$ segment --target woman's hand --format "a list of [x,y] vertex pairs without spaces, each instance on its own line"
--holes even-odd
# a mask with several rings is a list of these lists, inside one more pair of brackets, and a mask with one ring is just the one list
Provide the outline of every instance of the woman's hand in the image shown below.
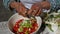
[[33,4],[31,8],[28,12],[27,11],[26,7],[20,2],[21,3],[17,2],[13,1],[15,2],[11,2],[10,5],[11,7],[16,9],[17,12],[21,15],[26,16],[26,11],[27,13],[28,15],[37,16],[39,16],[41,13],[43,8],[44,9],[49,9],[50,7],[50,3],[46,1],[45,1],[38,3]]
[[35,3],[37,4],[33,4],[31,8],[28,12],[28,15],[37,16],[39,16],[41,14],[42,10],[42,6],[40,5],[38,4],[40,3]]
[[9,5],[10,7],[15,9],[16,8],[19,6],[19,2],[12,1]]
[[50,9],[50,3],[47,1],[42,1],[44,2],[39,2],[33,5],[32,6],[30,10],[28,11],[28,15],[38,16],[42,13],[42,9],[48,9],[46,10]]
[[50,3],[47,1],[43,1],[42,3],[41,1],[42,8],[45,9],[50,9]]
[[21,3],[17,2],[11,2],[10,6],[15,9],[16,9],[17,12],[21,15],[26,16],[26,12],[27,10],[24,5],[20,2]]
[[19,3],[19,5],[17,9],[16,7],[17,12],[21,15],[26,16],[27,9],[26,8],[22,3]]

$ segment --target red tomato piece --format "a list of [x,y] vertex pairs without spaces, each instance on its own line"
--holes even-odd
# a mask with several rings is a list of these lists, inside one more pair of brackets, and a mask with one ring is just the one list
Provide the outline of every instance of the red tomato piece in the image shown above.
[[25,32],[30,29],[27,29],[29,28],[24,27],[23,30]]
[[18,27],[15,26],[14,25],[13,30],[17,32],[18,31]]
[[38,26],[38,24],[36,23],[32,23],[32,28],[29,28],[29,32],[32,33],[37,30]]
[[37,23],[33,23],[32,26],[34,27],[38,27],[38,24]]
[[37,23],[33,23],[33,26],[37,26],[38,24]]
[[18,24],[22,22],[24,20],[22,19],[16,22]]
[[33,28],[29,28],[29,32],[32,33],[36,30]]

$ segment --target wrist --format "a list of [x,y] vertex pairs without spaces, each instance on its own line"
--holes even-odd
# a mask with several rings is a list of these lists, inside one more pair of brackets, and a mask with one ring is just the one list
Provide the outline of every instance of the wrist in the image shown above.
[[41,2],[38,2],[37,4],[41,9],[42,7]]
[[42,4],[41,5],[43,9],[50,9],[51,5],[48,1],[44,1],[40,3]]

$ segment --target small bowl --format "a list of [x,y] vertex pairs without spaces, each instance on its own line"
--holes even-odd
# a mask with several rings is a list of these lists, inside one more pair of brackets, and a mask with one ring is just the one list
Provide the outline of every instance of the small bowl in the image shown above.
[[[9,30],[13,33],[13,30],[12,32],[14,24],[19,20],[21,19],[25,19],[27,17],[24,17],[20,15],[17,13],[13,15],[13,17],[12,15],[8,21],[8,26]],[[41,27],[42,21],[41,17],[35,17],[37,20],[38,25],[38,29],[34,32],[31,34],[35,34],[39,29]],[[29,18],[27,18],[27,19],[28,19]]]

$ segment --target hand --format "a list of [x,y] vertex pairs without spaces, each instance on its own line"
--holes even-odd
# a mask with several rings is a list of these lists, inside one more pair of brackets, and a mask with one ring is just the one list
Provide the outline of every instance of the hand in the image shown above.
[[33,4],[31,8],[28,12],[28,15],[37,16],[39,16],[41,14],[42,10],[42,8],[40,4],[38,3],[34,4]]
[[16,8],[19,6],[19,2],[12,1],[9,5],[10,7],[15,9]]
[[26,16],[27,9],[26,8],[22,3],[19,3],[19,5],[16,9],[19,14],[25,16]]
[[42,3],[41,1],[42,8],[45,9],[50,9],[50,3],[47,1],[43,1]]
[[26,14],[26,9],[24,5],[20,2],[21,3],[17,2],[13,1],[15,2],[11,2],[10,5],[12,8],[16,9],[17,12],[21,15],[26,16],[26,15],[25,12]]

